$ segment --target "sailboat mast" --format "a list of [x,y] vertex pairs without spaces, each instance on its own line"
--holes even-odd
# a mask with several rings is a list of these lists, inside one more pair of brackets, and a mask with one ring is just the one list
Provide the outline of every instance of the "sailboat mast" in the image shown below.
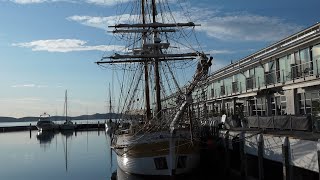
[[[148,122],[151,118],[150,101],[149,83],[148,63],[147,59],[145,59],[144,66],[145,85],[145,92],[146,110],[146,119]],[[141,6],[142,19],[142,23],[145,24],[146,24],[145,15],[145,0],[142,0]],[[142,33],[142,43],[145,44],[146,42],[146,32]],[[145,29],[145,27],[142,28]]]
[[67,115],[68,117],[67,112],[67,108],[68,110],[67,105],[67,89],[65,92],[65,109],[66,107],[65,112],[66,115],[65,118],[67,122]]
[[[155,81],[156,99],[156,115],[157,119],[161,119],[161,104],[160,87],[160,81],[159,64],[159,58],[155,58],[154,66],[155,76]],[[152,11],[153,23],[156,23],[156,13],[157,15],[156,9],[156,5],[155,0],[152,0]],[[154,27],[154,43],[161,43],[159,42],[158,41],[158,32],[156,31],[157,27]],[[159,54],[159,50],[157,46],[154,53]]]
[[65,165],[66,171],[68,171],[68,154],[67,143],[68,145],[67,140],[67,134],[66,137],[66,152],[65,150],[66,155],[65,156],[66,160],[66,164]]

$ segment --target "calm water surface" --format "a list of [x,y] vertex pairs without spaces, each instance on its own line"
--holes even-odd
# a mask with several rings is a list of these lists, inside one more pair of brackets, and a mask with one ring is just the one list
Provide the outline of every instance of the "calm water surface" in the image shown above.
[[80,180],[84,179],[89,180],[107,179],[110,180],[111,174],[117,169],[116,160],[116,156],[112,152],[110,148],[110,137],[103,131],[83,131],[67,133],[38,133],[38,131],[31,131],[31,137],[29,131],[0,133],[0,180],[23,180],[27,179],[38,180],[53,180],[76,179]]
[[[138,176],[136,175],[130,175],[120,170],[117,165],[116,156],[110,148],[110,137],[103,131],[83,131],[64,133],[59,132],[53,133],[40,133],[37,131],[25,131],[0,133],[0,180],[74,180],[110,180],[113,172],[117,171],[116,175],[118,180],[136,180],[159,179],[169,179],[171,178]],[[216,168],[209,167],[214,164],[220,164],[210,160],[208,164],[203,162],[199,172],[182,177],[175,178],[176,180],[211,179],[227,179],[216,177],[219,171],[213,172]],[[229,179],[238,179],[233,177]]]
[[[37,121],[25,121],[23,122],[0,122],[0,127],[4,127],[19,126],[29,126],[30,124],[32,125],[36,125],[37,123]],[[103,119],[96,119],[98,120],[94,119],[96,120],[71,120],[74,122],[78,124],[91,124],[104,123],[105,120]],[[58,124],[62,124],[66,121],[52,121]]]

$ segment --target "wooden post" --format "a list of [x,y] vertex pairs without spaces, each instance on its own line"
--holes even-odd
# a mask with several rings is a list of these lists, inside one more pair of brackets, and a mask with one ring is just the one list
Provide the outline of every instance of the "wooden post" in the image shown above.
[[264,145],[263,136],[262,134],[258,134],[257,138],[258,146],[258,160],[259,176],[259,180],[263,180],[264,178],[263,160]]
[[241,165],[240,170],[241,168],[241,179],[246,179],[247,177],[247,167],[246,156],[244,148],[245,146],[245,137],[244,132],[241,132],[240,135],[239,139],[240,143],[240,148],[239,146],[240,151],[240,155]]
[[29,132],[30,136],[29,134],[30,138],[31,139],[32,134],[31,133],[32,129],[31,124],[30,122],[29,128]]
[[227,130],[225,134],[224,140],[225,156],[225,173],[228,178],[230,171],[230,164],[229,149],[229,130]]
[[290,162],[289,155],[289,141],[288,137],[285,137],[283,140],[282,148],[283,162],[283,180],[290,180],[292,179],[291,172]]
[[317,146],[317,150],[318,162],[318,166],[319,180],[320,180],[320,139],[318,139]]

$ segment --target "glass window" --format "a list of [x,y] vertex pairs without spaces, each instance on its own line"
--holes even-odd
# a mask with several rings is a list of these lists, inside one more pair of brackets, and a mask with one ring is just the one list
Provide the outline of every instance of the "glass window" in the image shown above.
[[264,71],[264,68],[261,66],[257,67],[255,69],[255,77],[256,83],[255,81],[256,87],[257,87],[259,88],[265,85],[264,80],[265,82],[264,73],[265,75]]
[[288,72],[290,72],[289,69],[290,69],[289,67],[289,63],[287,57],[288,56],[285,56],[279,59],[280,80],[280,82],[284,82],[288,80],[290,80],[291,76],[290,78],[291,73]]
[[177,168],[186,168],[187,156],[180,156],[178,157]]
[[154,158],[154,162],[156,167],[156,169],[168,169],[167,162],[165,157],[157,157],[159,158]]
[[287,114],[286,109],[286,100],[285,96],[275,96],[277,97],[273,97],[269,100],[271,101],[271,105],[272,111],[271,110],[272,115],[285,115]]
[[238,74],[238,82],[239,92],[241,92],[245,91],[246,87],[246,76],[245,78],[244,74]]
[[313,65],[311,60],[310,62],[310,55],[309,48],[305,48],[307,49],[300,50],[300,57],[301,65],[300,63],[301,67],[301,72],[303,76],[307,76],[311,74],[312,74],[313,71],[312,68]]
[[314,92],[310,92],[302,93],[298,94],[299,102],[299,113],[302,114],[318,114],[320,111],[319,91],[312,91]]
[[318,74],[320,73],[320,44],[317,45],[313,46],[312,49],[312,58],[313,62],[315,65],[314,71],[316,71],[313,73]]
[[215,96],[216,97],[222,96],[220,94],[221,90],[221,86],[219,82],[215,82],[214,84],[214,88],[215,94],[214,92]]

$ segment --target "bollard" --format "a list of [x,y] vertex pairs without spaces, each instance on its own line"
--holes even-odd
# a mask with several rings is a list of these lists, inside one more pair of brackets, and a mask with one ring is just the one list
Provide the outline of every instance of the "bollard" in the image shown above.
[[263,159],[264,145],[263,136],[262,134],[258,134],[257,138],[258,146],[258,160],[259,176],[259,180],[263,180],[264,178]]
[[283,162],[282,161],[283,165],[283,180],[291,180],[292,178],[291,173],[291,169],[289,155],[289,141],[288,137],[285,137],[283,140],[282,148]]
[[230,163],[229,148],[229,130],[227,130],[225,134],[224,141],[225,139],[224,143],[225,153],[225,173],[228,178],[230,171]]
[[317,146],[317,151],[318,161],[318,165],[319,179],[320,180],[320,139],[318,139]]
[[240,133],[239,141],[240,147],[239,146],[240,151],[240,155],[241,165],[240,170],[241,168],[241,179],[246,179],[247,177],[247,167],[246,156],[244,148],[245,146],[245,133],[243,132]]

